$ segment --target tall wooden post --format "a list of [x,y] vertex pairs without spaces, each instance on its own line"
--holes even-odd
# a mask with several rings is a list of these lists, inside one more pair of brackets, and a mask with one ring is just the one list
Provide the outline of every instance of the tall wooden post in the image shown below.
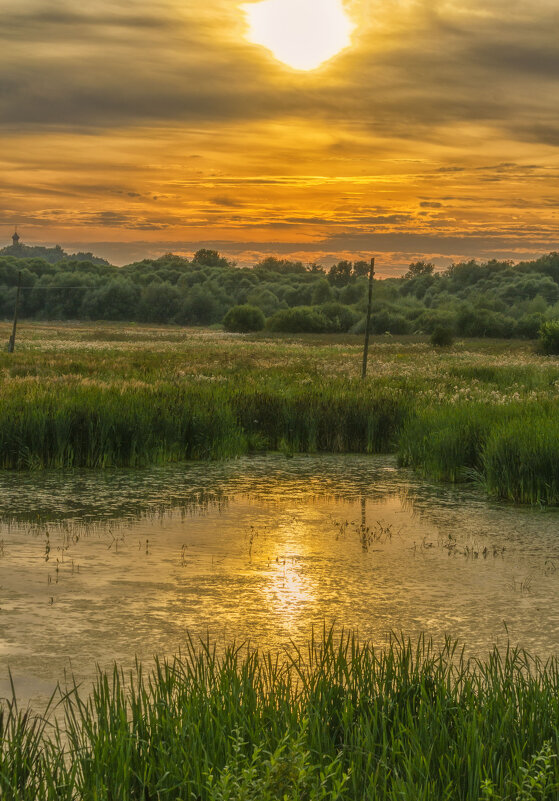
[[365,339],[363,356],[362,375],[362,379],[366,379],[367,370],[368,354],[370,333],[371,313],[372,301],[373,283],[375,272],[375,258],[371,258],[371,262],[369,275],[368,296],[368,303],[366,323]]
[[15,347],[15,342],[17,325],[18,319],[19,307],[21,288],[21,270],[18,275],[18,281],[15,304],[13,326],[12,333],[9,340],[8,347],[8,352],[13,354]]

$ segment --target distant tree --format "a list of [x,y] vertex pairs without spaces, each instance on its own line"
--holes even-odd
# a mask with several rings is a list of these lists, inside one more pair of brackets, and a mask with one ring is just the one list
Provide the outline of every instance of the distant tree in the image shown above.
[[339,290],[339,299],[342,303],[350,305],[363,301],[366,302],[367,288],[367,284],[362,279],[360,280],[349,283]]
[[329,321],[328,332],[347,332],[360,320],[360,314],[354,310],[343,304],[333,301],[321,305],[318,309]]
[[199,249],[194,255],[193,262],[199,264],[211,267],[227,267],[232,265],[230,263],[226,258],[221,256],[218,251],[209,249]]
[[311,302],[312,290],[312,285],[298,284],[290,287],[283,293],[283,299],[287,305],[291,307],[296,306],[309,305]]
[[181,296],[177,288],[168,283],[163,282],[158,284],[151,284],[143,290],[141,299],[138,310],[139,319],[144,322],[157,323],[169,323],[173,321],[180,308]]
[[428,334],[432,334],[435,330],[443,328],[453,328],[456,318],[456,313],[448,310],[432,309],[428,309],[420,312],[415,318],[414,331]]
[[274,331],[290,333],[323,333],[328,332],[331,328],[331,323],[325,315],[316,307],[301,306],[293,308],[278,311],[274,316],[267,321],[267,325],[270,330]]
[[175,319],[178,323],[186,325],[209,325],[218,322],[222,319],[224,311],[223,305],[217,297],[208,287],[197,284],[191,289],[183,299],[181,303]]
[[319,305],[332,300],[332,290],[330,285],[325,278],[316,282],[313,287],[311,298],[312,305]]
[[336,286],[344,286],[351,280],[352,274],[352,270],[353,264],[349,261],[343,260],[332,266],[329,271],[328,276],[329,281]]
[[279,301],[277,296],[271,290],[264,288],[256,289],[249,293],[246,299],[246,303],[250,305],[255,306],[261,309],[265,316],[270,316],[279,308]]
[[403,277],[407,280],[428,275],[428,276],[433,275],[435,267],[431,262],[422,261],[418,261],[410,264],[408,270]]
[[536,339],[540,332],[542,325],[544,322],[543,315],[539,313],[534,313],[521,316],[517,323],[517,336],[529,339]]
[[353,274],[358,277],[368,276],[371,267],[370,262],[362,260],[361,261],[357,261],[353,263]]
[[275,257],[268,257],[255,264],[254,269],[261,272],[271,272],[285,275],[290,274],[305,273],[306,269],[303,263],[299,261],[294,262],[286,259],[278,259]]
[[254,332],[262,330],[265,324],[265,318],[263,312],[257,307],[246,304],[233,307],[228,311],[223,320],[223,324],[226,330],[231,332],[242,333]]
[[137,307],[140,299],[141,290],[131,282],[123,278],[118,277],[104,285],[88,293],[82,301],[80,312],[80,317],[85,317],[94,320],[112,320],[119,321],[136,319],[138,311]]
[[538,350],[545,355],[559,355],[559,320],[550,320],[542,324],[539,333]]

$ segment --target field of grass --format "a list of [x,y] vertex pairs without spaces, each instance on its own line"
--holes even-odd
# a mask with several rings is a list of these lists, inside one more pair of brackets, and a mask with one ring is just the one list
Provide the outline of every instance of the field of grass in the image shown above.
[[520,650],[494,651],[483,660],[469,661],[451,640],[438,649],[423,639],[415,643],[396,639],[378,652],[351,634],[336,636],[330,631],[301,649],[274,655],[231,646],[220,657],[210,643],[189,646],[182,658],[158,663],[149,675],[138,665],[134,675],[100,674],[91,696],[76,688],[64,692],[53,717],[34,716],[7,704],[1,717],[0,796],[7,801],[187,801],[334,801],[372,799],[379,801],[542,801],[559,797],[558,729],[559,701],[559,662],[540,664]]
[[[373,337],[367,381],[360,380],[362,339],[354,336],[311,336],[235,335],[209,330],[143,326],[21,323],[15,354],[0,353],[0,467],[15,469],[68,466],[140,466],[148,463],[195,458],[216,458],[254,451],[398,452],[400,461],[435,479],[455,481],[475,477],[495,496],[526,503],[559,504],[559,358],[536,356],[531,345],[514,341],[466,340],[449,349],[436,349],[418,338]],[[0,338],[8,341],[9,325],[2,324]]]

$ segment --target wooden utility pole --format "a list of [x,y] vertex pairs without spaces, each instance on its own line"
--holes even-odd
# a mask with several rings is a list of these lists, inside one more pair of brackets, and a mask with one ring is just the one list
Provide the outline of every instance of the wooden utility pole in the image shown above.
[[19,305],[21,289],[21,270],[18,275],[18,281],[15,304],[13,326],[12,333],[9,340],[8,347],[8,352],[13,354],[15,347],[15,342],[17,325],[18,319]]
[[362,374],[362,379],[366,379],[367,370],[368,354],[370,333],[371,313],[372,301],[373,283],[375,272],[375,258],[371,258],[371,262],[369,275],[368,296],[368,303],[366,323],[365,338],[363,357]]

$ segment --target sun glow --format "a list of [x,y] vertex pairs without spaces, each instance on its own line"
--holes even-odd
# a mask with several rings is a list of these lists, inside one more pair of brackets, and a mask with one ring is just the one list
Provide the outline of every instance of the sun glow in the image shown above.
[[297,70],[311,70],[316,68],[346,47],[350,45],[353,26],[342,5],[341,0],[262,0],[264,2],[245,4],[242,7],[248,17],[250,28],[248,39],[269,49],[277,59]]

